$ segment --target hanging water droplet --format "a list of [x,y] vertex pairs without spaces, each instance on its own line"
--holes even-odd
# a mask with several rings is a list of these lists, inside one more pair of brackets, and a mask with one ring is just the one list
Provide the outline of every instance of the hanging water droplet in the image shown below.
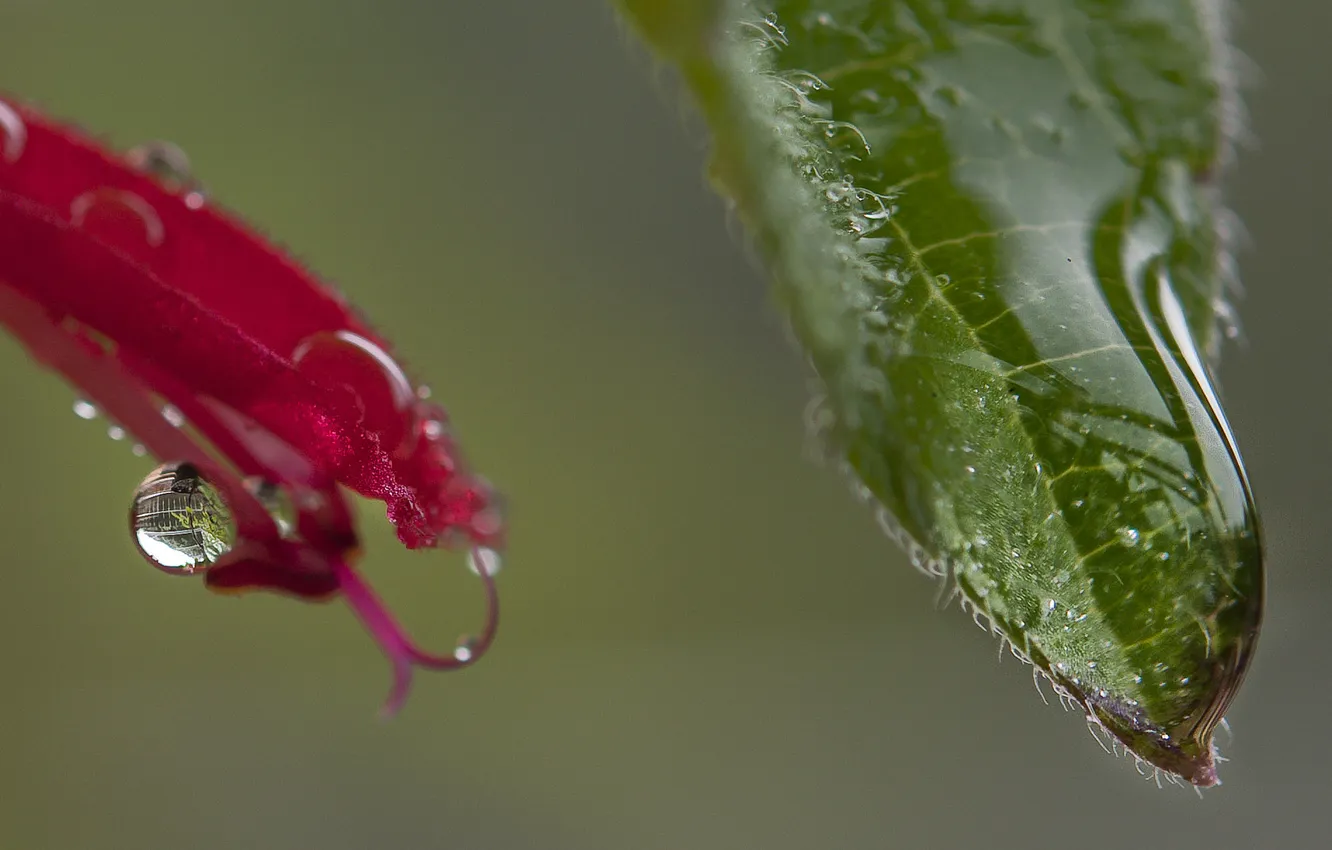
[[281,536],[288,537],[295,533],[297,521],[297,512],[293,501],[287,491],[276,483],[259,476],[252,476],[244,480],[243,485],[265,509],[276,525]]
[[190,574],[205,570],[229,552],[235,543],[236,531],[233,516],[218,491],[202,477],[195,466],[189,463],[174,463],[161,465],[146,477],[135,492],[130,513],[131,530],[137,547],[147,560],[167,573]]
[[470,637],[465,637],[460,640],[453,653],[456,660],[463,663],[467,663],[473,659],[475,654],[475,640]]
[[5,102],[0,101],[0,158],[6,163],[13,164],[21,156],[26,145],[27,135],[26,125],[16,111]]
[[110,439],[114,441],[122,441],[126,436],[126,431],[120,426],[113,425],[108,427],[107,434]]
[[73,412],[80,418],[86,420],[94,420],[98,414],[98,409],[92,403],[82,399],[78,399],[73,404]]
[[468,554],[468,568],[476,575],[495,576],[500,570],[502,566],[502,560],[498,552],[488,547],[473,547]]

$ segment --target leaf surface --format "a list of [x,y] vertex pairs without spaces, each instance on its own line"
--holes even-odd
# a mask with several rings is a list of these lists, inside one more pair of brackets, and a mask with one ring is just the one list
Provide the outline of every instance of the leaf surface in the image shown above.
[[1217,783],[1212,735],[1245,675],[1262,618],[1263,574],[1257,512],[1235,443],[1210,376],[1225,326],[1229,222],[1216,186],[1235,132],[1236,106],[1222,19],[1213,4],[1199,0],[779,0],[768,7],[722,0],[619,0],[647,40],[679,67],[714,133],[713,177],[744,218],[771,268],[777,295],[826,390],[822,420],[827,440],[917,566],[944,579],[1059,690],[1140,759],[1201,786]]

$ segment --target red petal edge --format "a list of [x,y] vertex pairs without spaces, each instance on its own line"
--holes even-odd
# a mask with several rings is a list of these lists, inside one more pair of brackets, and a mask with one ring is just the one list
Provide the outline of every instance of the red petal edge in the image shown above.
[[[195,186],[160,179],[67,126],[57,124],[11,99],[0,98],[0,321],[38,361],[62,376],[162,461],[191,462],[220,490],[237,518],[238,545],[204,574],[207,587],[220,592],[262,588],[313,600],[342,594],[393,664],[394,685],[384,710],[395,713],[407,696],[413,668],[454,669],[474,663],[490,647],[498,622],[498,601],[490,565],[503,541],[498,501],[488,484],[468,471],[448,429],[446,413],[408,380],[384,341],[342,297],[237,220],[207,203]],[[483,632],[448,655],[434,656],[417,648],[350,564],[359,550],[357,534],[343,488],[383,502],[404,546],[466,548],[487,593]],[[297,506],[296,534],[285,535],[243,482],[253,475],[280,486]],[[163,415],[167,404],[185,417],[187,429]]]

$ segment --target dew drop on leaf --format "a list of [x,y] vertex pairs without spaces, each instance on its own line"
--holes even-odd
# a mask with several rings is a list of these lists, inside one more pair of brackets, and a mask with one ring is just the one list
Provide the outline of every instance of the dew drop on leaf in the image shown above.
[[176,574],[193,574],[207,569],[230,551],[236,540],[235,520],[220,493],[190,463],[172,463],[160,466],[148,475],[135,491],[130,513],[131,530],[135,544],[148,561],[166,572]]

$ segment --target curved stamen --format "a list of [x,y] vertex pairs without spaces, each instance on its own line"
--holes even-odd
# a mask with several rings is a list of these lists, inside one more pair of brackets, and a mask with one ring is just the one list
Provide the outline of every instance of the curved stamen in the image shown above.
[[342,559],[335,559],[332,570],[347,601],[393,666],[393,683],[380,715],[385,718],[394,716],[404,703],[411,688],[413,668],[417,666],[438,670],[455,670],[470,666],[484,655],[494,640],[499,623],[499,601],[494,579],[494,552],[473,549],[467,554],[483,583],[486,597],[486,614],[482,632],[474,639],[464,639],[454,651],[446,655],[430,653],[417,647],[372,588]]

